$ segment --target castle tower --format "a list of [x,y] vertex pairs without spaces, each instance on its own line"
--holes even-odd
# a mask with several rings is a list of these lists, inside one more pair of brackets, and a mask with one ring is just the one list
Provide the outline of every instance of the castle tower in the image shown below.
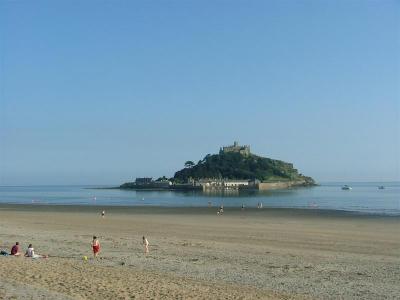
[[241,146],[236,140],[233,145],[227,146],[225,146],[220,149],[220,153],[227,153],[232,152],[239,153],[246,156],[251,154],[250,151],[250,146],[248,145]]

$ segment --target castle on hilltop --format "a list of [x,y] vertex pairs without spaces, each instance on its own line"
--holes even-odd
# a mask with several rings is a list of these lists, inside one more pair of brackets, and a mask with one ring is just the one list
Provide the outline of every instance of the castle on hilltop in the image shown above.
[[220,154],[225,153],[231,153],[229,152],[239,153],[246,156],[251,154],[249,145],[239,145],[237,141],[235,141],[233,145],[228,146],[224,146],[220,148]]

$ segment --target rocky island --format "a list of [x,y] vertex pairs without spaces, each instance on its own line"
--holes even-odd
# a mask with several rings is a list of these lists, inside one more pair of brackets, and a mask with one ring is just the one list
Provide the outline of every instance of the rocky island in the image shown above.
[[311,186],[315,185],[315,181],[310,177],[302,175],[291,163],[264,157],[251,153],[250,146],[242,146],[235,142],[232,146],[221,147],[218,154],[208,154],[201,160],[196,163],[192,161],[187,161],[184,168],[176,172],[172,178],[163,177],[153,181],[152,178],[136,178],[135,182],[128,182],[121,185],[120,189],[139,189],[160,190],[189,189],[187,190],[224,189],[253,189],[262,190],[286,188],[297,186]]

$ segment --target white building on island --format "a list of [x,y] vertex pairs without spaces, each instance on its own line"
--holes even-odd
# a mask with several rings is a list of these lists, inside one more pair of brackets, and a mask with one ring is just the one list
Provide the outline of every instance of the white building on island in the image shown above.
[[205,189],[238,189],[242,187],[247,187],[253,184],[253,180],[247,180],[249,179],[244,180],[236,179],[201,179],[197,181],[196,180],[196,184],[202,186],[204,190]]

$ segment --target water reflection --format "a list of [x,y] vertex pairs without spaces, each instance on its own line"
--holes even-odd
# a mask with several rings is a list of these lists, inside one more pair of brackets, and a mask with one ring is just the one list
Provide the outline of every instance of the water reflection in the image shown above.
[[[235,189],[209,189],[202,191],[173,191],[172,193],[176,194],[180,194],[186,196],[215,197],[272,197],[270,196],[277,197],[286,197],[296,193],[306,188],[300,187],[298,188],[294,188],[286,190],[268,190],[270,191],[262,190],[253,190],[245,189],[241,190]],[[306,189],[311,189],[314,187],[309,187]]]

